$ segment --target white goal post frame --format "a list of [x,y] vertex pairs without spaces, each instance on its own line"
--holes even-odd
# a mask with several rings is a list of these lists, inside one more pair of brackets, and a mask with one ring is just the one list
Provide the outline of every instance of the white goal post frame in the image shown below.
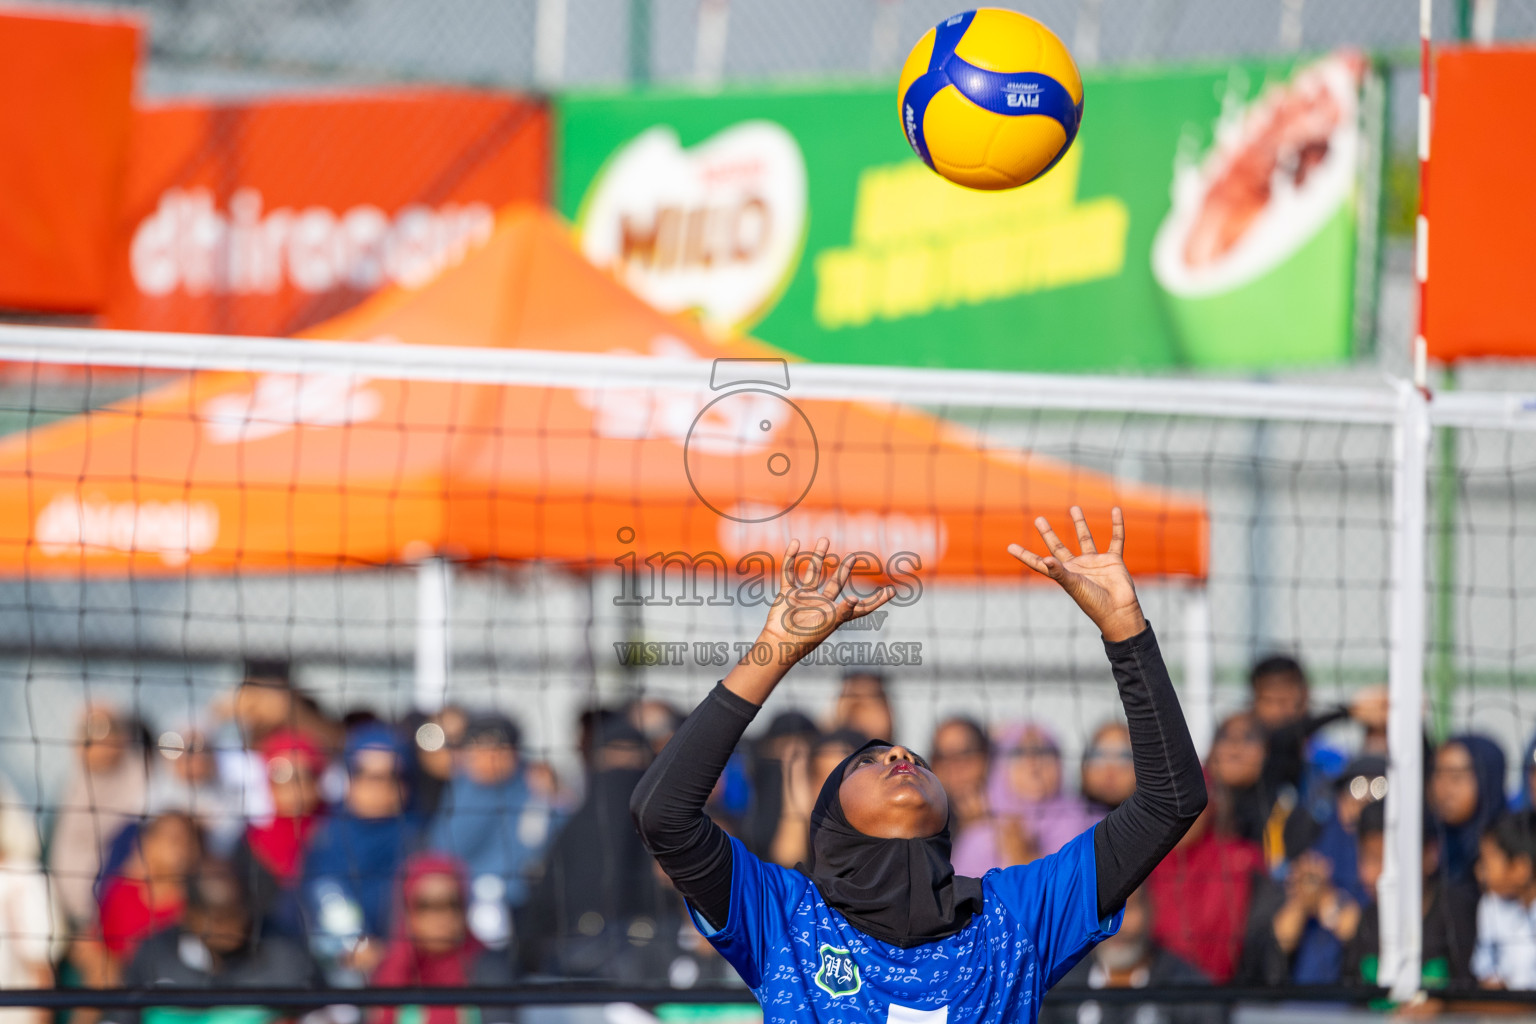
[[[557,387],[696,388],[709,379],[707,360],[509,349],[347,342],[0,324],[0,361],[109,366],[129,368],[301,374],[336,373],[387,379]],[[929,406],[976,407],[1393,425],[1403,416],[1401,392],[1408,382],[1384,376],[1380,387],[1299,385],[1175,378],[1149,378],[793,363],[795,397],[856,400]],[[1435,395],[1427,403],[1431,426],[1536,431],[1536,393],[1458,391]]]
[[[1380,387],[1335,387],[1166,378],[1124,378],[796,363],[792,372],[796,398],[840,399],[902,405],[1170,415],[1203,418],[1373,424],[1393,428],[1393,534],[1391,545],[1389,792],[1419,792],[1422,781],[1428,455],[1434,426],[1536,431],[1536,394],[1461,391],[1431,396],[1405,380],[1385,379]],[[698,389],[710,380],[710,361],[524,350],[343,342],[0,325],[0,361],[305,375],[323,373],[373,378],[552,387]],[[1401,1002],[1421,991],[1421,814],[1418,800],[1389,802],[1385,862],[1377,899],[1383,916],[1379,980]],[[445,677],[447,579],[440,559],[423,567],[421,652],[424,689],[438,693]],[[1184,623],[1194,639],[1185,655],[1202,679],[1187,680],[1197,737],[1209,740],[1210,657],[1199,636],[1209,630],[1204,591],[1197,588],[1189,601]]]

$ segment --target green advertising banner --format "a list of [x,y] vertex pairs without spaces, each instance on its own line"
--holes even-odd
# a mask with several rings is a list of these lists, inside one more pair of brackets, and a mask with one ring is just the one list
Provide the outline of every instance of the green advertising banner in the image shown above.
[[811,361],[1046,371],[1175,367],[1255,368],[1336,362],[1351,355],[1361,212],[1376,201],[1363,167],[1378,149],[1380,117],[1361,118],[1366,64],[1342,53],[1308,62],[1258,63],[1087,76],[1083,129],[1069,154],[1046,177],[1009,193],[972,192],[937,177],[911,154],[899,125],[894,87],[566,96],[557,103],[557,204],[575,224],[585,253],[666,312],[691,312],[717,332],[746,332]]

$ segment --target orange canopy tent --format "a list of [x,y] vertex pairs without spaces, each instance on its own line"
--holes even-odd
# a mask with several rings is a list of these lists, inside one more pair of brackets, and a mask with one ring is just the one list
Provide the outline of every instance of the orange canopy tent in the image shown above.
[[[793,389],[758,383],[712,391],[710,363],[702,361],[698,386],[673,390],[516,387],[371,378],[359,375],[196,372],[133,399],[0,441],[0,574],[60,575],[270,572],[397,563],[436,553],[471,559],[549,559],[580,567],[608,567],[630,555],[717,552],[728,565],[752,551],[781,552],[786,538],[830,535],[835,550],[865,550],[884,563],[902,551],[923,577],[1027,577],[1004,548],[1030,536],[1030,519],[1080,503],[1096,529],[1108,530],[1108,508],[1122,505],[1129,525],[1128,563],[1137,574],[1205,577],[1207,517],[1199,501],[1025,452],[1004,451],[946,420],[911,409],[853,401],[795,401]],[[780,353],[753,341],[725,344],[654,310],[579,255],[559,220],[536,208],[505,210],[489,243],[424,287],[386,291],[305,336],[373,342],[695,357],[771,357]]]

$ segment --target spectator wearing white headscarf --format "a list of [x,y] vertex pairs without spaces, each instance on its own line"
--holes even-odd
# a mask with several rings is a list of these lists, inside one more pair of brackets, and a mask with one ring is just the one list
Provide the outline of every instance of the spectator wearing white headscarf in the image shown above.
[[[62,954],[66,930],[60,908],[41,865],[39,835],[31,809],[25,806],[9,783],[0,776],[0,989],[49,988],[55,983],[51,963]],[[50,1017],[47,1011],[26,1008],[0,1008],[0,1024],[42,1024]]]
[[148,808],[148,761],[143,727],[108,706],[88,703],[82,715],[76,771],[59,806],[50,843],[48,870],[70,924],[85,932],[98,918],[95,885],[108,851],[125,825],[143,820]]
[[224,779],[219,758],[208,740],[209,731],[193,722],[162,731],[158,738],[149,780],[148,810],[151,815],[174,811],[187,813],[204,831],[210,853],[220,857],[228,856],[245,829],[247,821],[244,793]]

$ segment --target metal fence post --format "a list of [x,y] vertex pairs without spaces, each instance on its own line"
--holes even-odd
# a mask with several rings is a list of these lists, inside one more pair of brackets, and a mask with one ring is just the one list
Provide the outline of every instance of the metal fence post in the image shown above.
[[649,83],[651,76],[651,37],[652,7],[651,0],[629,0],[628,9],[629,15],[628,56],[630,85],[642,85]]
[[1209,594],[1206,584],[1189,588],[1183,603],[1184,674],[1182,699],[1191,735],[1197,750],[1209,751],[1215,730],[1214,660],[1212,646],[1212,626]]
[[557,88],[565,82],[565,56],[568,28],[568,0],[538,0],[535,17],[534,77],[537,84],[545,88]]
[[424,712],[434,712],[441,709],[445,699],[449,679],[451,654],[450,631],[452,568],[446,558],[436,556],[422,559],[417,568],[417,604],[414,695],[415,709]]
[[694,74],[695,84],[704,87],[714,87],[720,84],[724,76],[729,31],[730,9],[730,0],[700,0],[696,21]]

